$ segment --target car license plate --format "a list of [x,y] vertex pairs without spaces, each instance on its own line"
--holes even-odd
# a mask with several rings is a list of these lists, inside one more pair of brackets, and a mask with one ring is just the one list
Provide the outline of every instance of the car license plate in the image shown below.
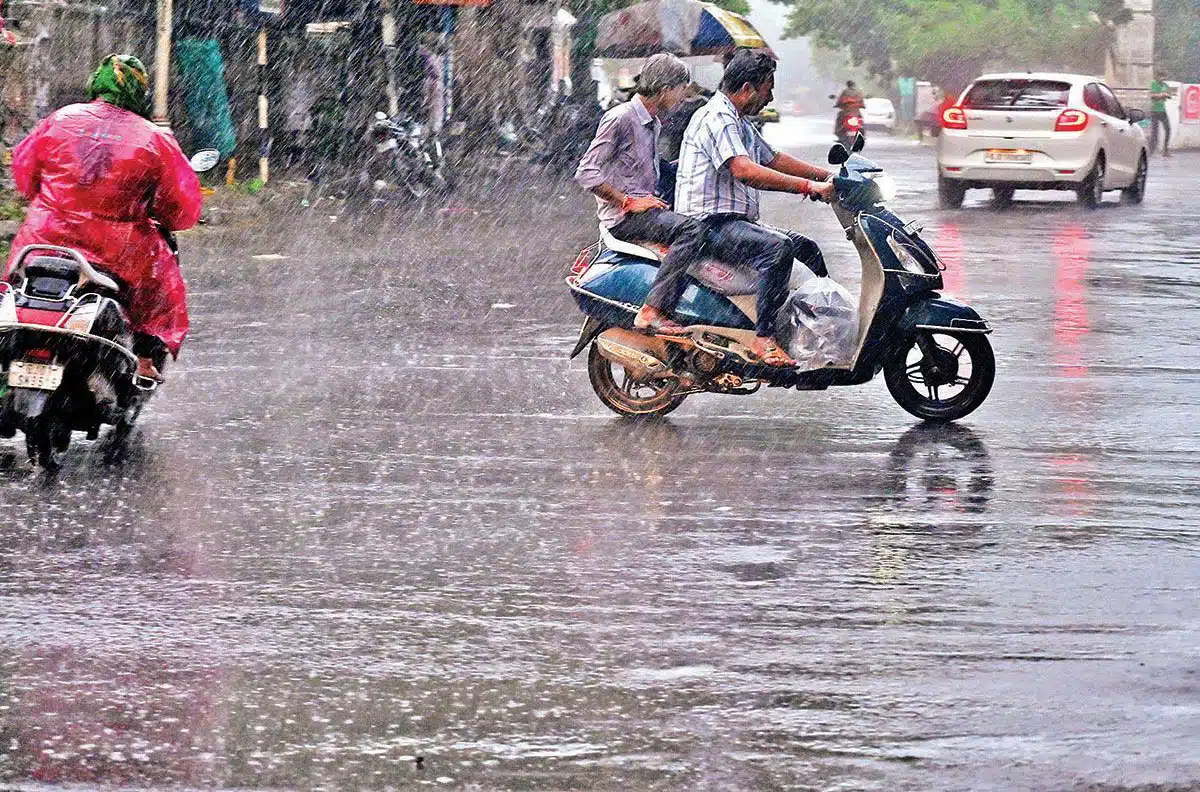
[[992,163],[1032,163],[1033,152],[1022,150],[999,150],[993,149],[987,151],[986,156],[987,162]]
[[59,365],[30,363],[22,361],[13,361],[10,365],[8,376],[8,386],[14,388],[25,388],[41,390],[56,390],[62,382],[64,367]]

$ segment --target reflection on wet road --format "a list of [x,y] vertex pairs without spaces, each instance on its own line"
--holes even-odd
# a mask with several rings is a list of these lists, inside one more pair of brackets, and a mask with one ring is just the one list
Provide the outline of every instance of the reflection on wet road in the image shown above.
[[[565,360],[579,322],[559,277],[590,237],[586,202],[573,191],[513,190],[511,204],[448,220],[434,213],[358,220],[299,212],[279,228],[231,225],[184,238],[197,334],[148,415],[134,457],[115,466],[81,442],[56,484],[31,477],[16,440],[0,444],[0,782],[266,787],[548,789],[1076,789],[1200,784],[1200,682],[1197,678],[1200,481],[1198,445],[1197,263],[1190,176],[1200,157],[1184,154],[1152,173],[1146,206],[1085,213],[1063,197],[1019,193],[1017,207],[998,213],[972,194],[961,212],[935,210],[931,151],[881,138],[873,152],[898,177],[901,215],[922,219],[948,265],[947,289],[966,297],[996,326],[997,382],[989,401],[961,426],[915,427],[879,384],[823,393],[765,391],[752,398],[693,397],[667,421],[639,425],[614,419],[591,394],[581,362]],[[857,264],[826,209],[772,198],[767,219],[809,231],[824,244],[834,274],[857,286]],[[823,148],[799,137],[797,151],[814,159]]]

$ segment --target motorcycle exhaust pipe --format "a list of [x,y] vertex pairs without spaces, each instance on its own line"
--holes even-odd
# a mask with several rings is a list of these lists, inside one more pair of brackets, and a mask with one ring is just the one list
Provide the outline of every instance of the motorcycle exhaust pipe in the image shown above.
[[675,374],[659,355],[665,356],[662,342],[624,329],[612,328],[601,334],[596,341],[599,352],[604,358],[625,368],[634,379],[645,380],[676,378]]

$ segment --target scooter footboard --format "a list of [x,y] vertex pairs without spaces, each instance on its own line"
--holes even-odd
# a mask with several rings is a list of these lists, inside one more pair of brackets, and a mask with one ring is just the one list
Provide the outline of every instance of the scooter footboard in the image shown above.
[[972,307],[955,299],[939,296],[921,300],[909,306],[900,320],[898,328],[907,335],[919,330],[953,332],[963,332],[987,334],[993,332],[986,321]]

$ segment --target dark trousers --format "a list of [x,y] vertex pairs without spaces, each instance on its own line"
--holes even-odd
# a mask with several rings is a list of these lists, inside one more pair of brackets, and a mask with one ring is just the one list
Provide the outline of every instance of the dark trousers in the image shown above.
[[827,276],[827,270],[821,251],[815,242],[795,232],[778,230],[742,219],[728,220],[713,218],[706,222],[705,253],[721,260],[752,266],[759,274],[756,332],[759,337],[774,337],[776,314],[787,299],[793,262],[799,260],[818,276]]
[[1149,148],[1151,154],[1155,153],[1158,148],[1160,126],[1164,134],[1163,149],[1164,154],[1168,152],[1169,148],[1171,133],[1171,127],[1169,118],[1166,112],[1151,112],[1151,136]]
[[645,212],[627,215],[620,223],[608,230],[618,239],[629,242],[647,241],[668,245],[669,249],[660,264],[658,273],[646,299],[646,304],[667,313],[675,308],[687,284],[687,269],[700,258],[702,251],[702,228],[699,221],[667,210],[652,210]]

